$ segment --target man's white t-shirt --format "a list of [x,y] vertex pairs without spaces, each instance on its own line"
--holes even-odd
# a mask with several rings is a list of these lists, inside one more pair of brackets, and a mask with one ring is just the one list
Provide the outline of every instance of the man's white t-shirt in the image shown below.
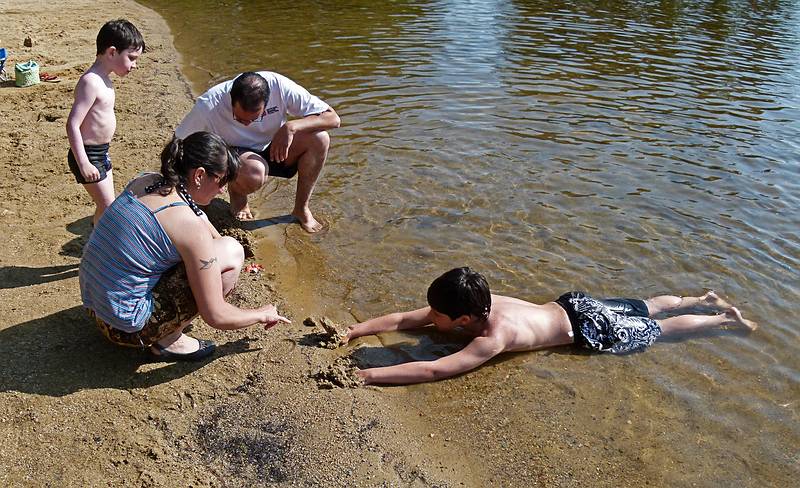
[[331,107],[327,104],[287,77],[273,72],[263,71],[257,73],[267,81],[270,94],[265,109],[266,114],[262,120],[254,122],[246,126],[234,120],[230,92],[234,80],[226,81],[213,87],[198,98],[193,108],[175,130],[176,136],[182,139],[195,132],[204,131],[216,133],[230,145],[244,147],[258,151],[263,151],[271,141],[273,136],[287,120],[287,114],[297,117],[319,114],[326,111]]

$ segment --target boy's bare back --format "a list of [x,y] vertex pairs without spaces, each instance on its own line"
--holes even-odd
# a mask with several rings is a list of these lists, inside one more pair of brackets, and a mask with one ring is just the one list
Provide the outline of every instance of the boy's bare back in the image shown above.
[[569,344],[573,342],[572,331],[568,316],[563,308],[552,301],[543,305],[534,304],[515,298],[492,294],[491,311],[488,318],[488,323],[481,335],[485,337],[494,338],[502,347],[502,352],[513,351],[527,351],[556,346]]

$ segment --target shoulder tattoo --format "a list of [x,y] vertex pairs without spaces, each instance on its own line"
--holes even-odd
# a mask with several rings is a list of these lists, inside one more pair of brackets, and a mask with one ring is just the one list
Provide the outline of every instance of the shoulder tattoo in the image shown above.
[[210,258],[212,259],[206,260],[200,259],[201,263],[202,263],[201,270],[210,268],[212,264],[216,262],[218,258],[214,257]]

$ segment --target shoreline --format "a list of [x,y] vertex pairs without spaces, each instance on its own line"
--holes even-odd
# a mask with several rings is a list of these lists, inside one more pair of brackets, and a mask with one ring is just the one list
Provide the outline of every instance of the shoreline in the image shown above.
[[[303,246],[305,239],[317,237],[305,233],[292,223],[275,225],[268,222],[263,228],[250,222],[238,224],[225,217],[223,225],[243,228],[250,238],[254,260],[274,268],[277,282],[281,283],[288,307],[297,315],[307,316],[312,315],[331,314],[331,309],[336,309],[335,304],[329,303],[320,304],[320,295],[316,293],[317,285],[312,282],[321,272],[325,272],[323,263],[314,258],[311,267],[305,260],[301,268],[294,254],[287,247],[287,241],[291,240],[297,245]],[[192,69],[203,73],[213,80],[211,73],[190,65],[174,45],[174,36],[165,18],[152,8],[139,2],[135,3],[159,16],[166,26],[176,61],[179,79],[184,83],[186,98],[193,101],[208,88],[194,89],[200,84],[199,80],[192,80],[186,74],[186,69]],[[257,208],[268,199],[275,201],[284,201],[286,208],[290,208],[294,197],[295,179],[279,180],[273,178],[260,190],[251,195],[252,207]],[[335,320],[354,320],[352,314],[346,311],[333,310]],[[178,124],[184,113],[177,115],[174,126]],[[282,216],[272,218],[280,221]]]

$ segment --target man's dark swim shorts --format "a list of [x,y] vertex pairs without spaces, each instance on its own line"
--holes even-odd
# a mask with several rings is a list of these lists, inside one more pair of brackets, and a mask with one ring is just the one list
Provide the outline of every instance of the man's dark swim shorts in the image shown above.
[[555,300],[567,312],[572,326],[575,344],[598,352],[627,353],[650,346],[661,335],[661,329],[657,322],[649,317],[649,311],[644,301],[633,299],[619,299],[597,300],[581,292],[569,292]]
[[263,158],[267,162],[268,168],[268,175],[285,178],[291,178],[298,172],[298,167],[296,163],[291,165],[270,160],[270,144],[262,151],[257,151],[249,148],[237,146],[233,147],[235,153],[240,156],[246,152],[251,152],[256,154]]
[[81,172],[74,154],[71,147],[67,156],[69,167],[77,182],[82,184],[95,183],[104,180],[107,176],[107,172],[112,169],[111,159],[108,154],[109,144],[102,144],[98,145],[85,145],[84,148],[90,163],[98,169],[100,174],[99,180],[92,182],[87,182],[84,178]]

